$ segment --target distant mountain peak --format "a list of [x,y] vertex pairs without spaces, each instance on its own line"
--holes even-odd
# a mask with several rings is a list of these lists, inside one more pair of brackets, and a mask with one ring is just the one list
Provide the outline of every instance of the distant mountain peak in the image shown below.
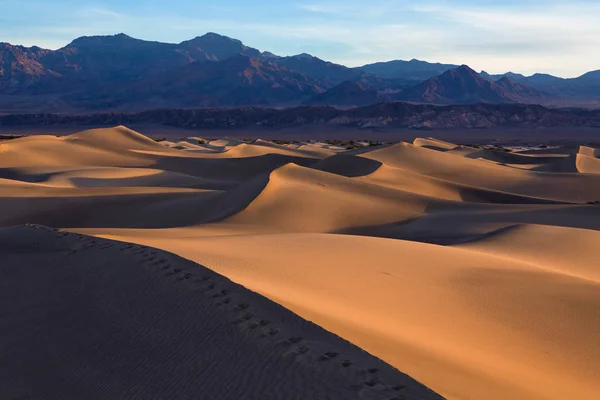
[[235,39],[212,32],[210,32],[200,36],[198,36],[190,40],[179,43],[179,46],[186,48],[193,48],[201,51],[207,54],[209,59],[216,60],[222,60],[230,57],[236,54],[246,54],[255,57],[260,57],[261,53],[256,49],[246,46],[239,40]]
[[432,78],[404,91],[401,95],[404,100],[427,103],[450,104],[498,103],[531,102],[544,98],[544,94],[534,89],[520,84],[505,76],[497,82],[493,82],[481,76],[467,65],[462,65],[454,69],[449,70],[438,76]]
[[196,36],[196,37],[186,42],[209,41],[218,42],[216,41],[225,42],[231,42],[241,44],[243,43],[240,40],[229,37],[212,32],[209,32],[205,34],[200,36]]
[[305,53],[302,53],[294,55],[291,57],[302,59],[310,59],[317,58],[317,57],[310,55],[312,54]]
[[455,69],[455,70],[461,72],[467,72],[471,74],[477,74],[478,76],[477,72],[467,65],[465,64],[464,64]]
[[77,45],[83,45],[111,43],[116,43],[128,41],[141,41],[140,39],[136,39],[124,33],[119,33],[112,35],[102,35],[84,36],[77,38],[71,42],[68,46]]
[[400,78],[410,80],[425,80],[443,73],[451,69],[457,68],[457,65],[430,63],[413,58],[409,61],[399,60],[395,60],[364,65],[358,68],[362,71],[385,78]]
[[262,56],[267,59],[278,59],[281,57],[273,53],[268,51],[264,51],[263,53],[262,51]]

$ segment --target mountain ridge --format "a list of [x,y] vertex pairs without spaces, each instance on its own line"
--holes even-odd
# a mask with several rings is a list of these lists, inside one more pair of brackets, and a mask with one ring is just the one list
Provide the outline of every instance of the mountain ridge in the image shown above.
[[484,78],[468,66],[463,65],[457,68],[449,70],[435,77],[429,79],[400,93],[400,100],[426,103],[445,104],[498,103],[532,103],[536,101],[545,99],[544,94],[534,89],[513,81],[506,76],[495,82]]
[[[401,100],[428,103],[455,104],[485,102],[500,102],[544,103],[559,98],[568,105],[569,99],[600,99],[600,71],[592,71],[577,78],[565,79],[542,74],[529,76],[513,73],[494,75],[472,71],[463,76],[455,76],[463,66],[427,62],[414,59],[408,61],[396,60],[351,68],[304,53],[291,56],[280,56],[247,46],[240,40],[210,32],[179,43],[167,43],[137,39],[122,33],[114,35],[83,36],[56,50],[0,44],[0,112],[57,111],[123,111],[165,107],[169,108],[256,105],[286,106],[320,101],[339,106],[364,105],[369,102]],[[256,60],[252,72],[240,67],[233,73],[227,60],[240,55]],[[211,74],[213,83],[198,77],[203,74]],[[336,88],[345,82],[357,82],[353,89],[348,85]],[[328,98],[316,97],[331,90]],[[222,66],[221,74],[212,62]],[[346,97],[350,92],[357,96],[353,99]],[[176,85],[175,81],[189,83]]]

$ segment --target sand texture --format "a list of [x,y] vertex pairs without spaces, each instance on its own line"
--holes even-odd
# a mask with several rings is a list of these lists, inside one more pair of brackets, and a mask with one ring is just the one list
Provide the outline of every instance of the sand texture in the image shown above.
[[458,145],[430,138],[391,145],[350,149],[321,142],[281,144],[260,140],[190,138],[160,143],[124,127],[88,131],[62,137],[40,136],[0,142],[0,247],[2,282],[2,373],[10,384],[0,386],[0,398],[27,398],[383,399],[537,400],[564,399],[595,400],[600,392],[600,258],[600,153],[592,147],[518,152]]

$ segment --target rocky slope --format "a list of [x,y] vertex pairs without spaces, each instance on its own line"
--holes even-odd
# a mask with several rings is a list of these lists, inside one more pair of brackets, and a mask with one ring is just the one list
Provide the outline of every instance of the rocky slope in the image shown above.
[[403,100],[423,103],[446,104],[469,104],[481,102],[490,103],[538,103],[546,99],[546,95],[539,91],[513,81],[506,77],[496,82],[483,78],[468,66],[464,65],[455,69],[449,70],[440,75],[427,80],[402,92],[398,97]]

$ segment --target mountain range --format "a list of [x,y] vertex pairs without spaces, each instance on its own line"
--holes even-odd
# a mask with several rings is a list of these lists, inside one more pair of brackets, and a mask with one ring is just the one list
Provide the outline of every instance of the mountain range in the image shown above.
[[432,104],[511,103],[548,104],[559,99],[566,105],[571,100],[600,99],[600,71],[594,71],[577,78],[567,79],[541,74],[526,76],[518,74],[491,75],[483,71],[479,74],[467,66],[433,63],[416,60],[383,62],[352,68],[326,61],[308,54],[282,57],[244,45],[241,41],[213,33],[176,44],[139,40],[126,35],[80,37],[61,49],[53,50],[0,43],[0,113],[31,112],[133,111],[161,108],[190,108],[232,106],[287,106],[319,104],[348,107],[398,101]]

